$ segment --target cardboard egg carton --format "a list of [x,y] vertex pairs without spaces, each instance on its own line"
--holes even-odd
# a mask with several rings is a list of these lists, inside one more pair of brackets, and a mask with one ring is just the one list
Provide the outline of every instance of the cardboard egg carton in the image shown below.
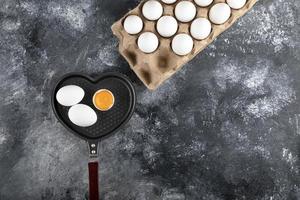
[[[156,29],[156,25],[157,21],[150,21],[145,18],[142,13],[142,6],[147,1],[142,1],[137,7],[130,11],[121,19],[112,25],[112,30],[119,40],[119,51],[124,58],[126,59],[130,66],[141,80],[150,90],[154,90],[161,84],[179,70],[186,63],[194,57],[212,42],[219,35],[230,27],[238,19],[253,7],[257,0],[248,0],[245,6],[239,10],[231,9],[231,16],[228,21],[221,25],[212,24],[212,32],[205,40],[197,40],[193,38],[194,44],[193,50],[188,55],[180,56],[174,53],[171,47],[171,43],[174,36],[180,33],[186,33],[190,35],[189,29],[193,20],[187,23],[185,23],[178,21],[178,29],[176,34],[169,38],[165,38],[159,35]],[[159,38],[159,45],[157,50],[151,54],[144,53],[138,48],[137,41],[140,34],[148,31],[153,32]],[[139,34],[131,35],[126,32],[123,27],[123,20],[129,15],[138,15],[143,21],[144,25],[143,29]],[[211,7],[217,3],[226,3],[226,0],[214,0],[210,6],[206,7],[201,7],[195,4],[193,0],[188,0],[193,2],[197,9],[197,13],[195,18],[202,17],[209,19],[208,15]],[[176,4],[182,0],[178,0],[173,4],[169,5],[160,1],[163,7],[163,15],[169,15],[176,18],[174,12]]]

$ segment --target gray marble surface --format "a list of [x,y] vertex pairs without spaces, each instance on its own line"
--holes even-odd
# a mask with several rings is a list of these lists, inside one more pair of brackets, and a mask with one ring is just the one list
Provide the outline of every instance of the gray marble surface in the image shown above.
[[108,71],[118,71],[128,75],[134,83],[137,91],[137,108],[131,120],[122,130],[100,143],[100,178],[101,200],[229,200],[233,199],[266,200],[293,200],[300,199],[300,105],[300,0],[260,0],[252,10],[167,82],[154,92],[147,91],[117,51],[118,42],[109,29],[111,24],[137,5],[140,1],[128,0],[0,0],[0,199],[5,200],[24,200],[53,199],[57,200],[86,199],[88,186],[87,175],[88,153],[86,143],[71,134],[56,120],[50,105],[50,92],[56,80],[65,73],[77,71],[95,75]]

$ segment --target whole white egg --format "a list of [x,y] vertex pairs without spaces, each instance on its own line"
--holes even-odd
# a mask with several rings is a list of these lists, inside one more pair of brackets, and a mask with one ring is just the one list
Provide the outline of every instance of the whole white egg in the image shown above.
[[235,9],[239,9],[243,7],[246,3],[246,0],[227,0],[227,4],[232,8]]
[[58,102],[60,104],[64,106],[71,106],[79,103],[83,98],[85,94],[84,90],[80,87],[76,85],[68,85],[59,89],[57,93],[56,94],[56,99]]
[[154,52],[157,48],[159,43],[157,36],[154,33],[150,32],[145,32],[141,34],[138,39],[138,46],[141,51],[145,53],[150,53]]
[[222,24],[224,23],[230,18],[231,14],[231,10],[229,6],[225,3],[218,3],[211,7],[210,11],[209,12],[209,19],[215,24]]
[[141,31],[143,27],[143,23],[142,19],[138,16],[134,15],[129,15],[129,17],[128,15],[124,21],[124,24],[123,25],[126,32],[130,34],[137,34]]
[[176,2],[178,0],[163,0],[161,1],[167,4],[171,4]]
[[163,12],[163,8],[161,4],[158,1],[154,0],[150,0],[146,2],[145,2],[142,8],[142,12],[145,18],[147,18],[149,20],[156,20],[160,18]]
[[68,112],[68,116],[71,122],[78,126],[83,127],[88,127],[96,123],[97,119],[97,115],[95,111],[90,107],[88,105],[82,104],[78,104],[71,107]]
[[192,51],[193,47],[193,40],[190,35],[182,33],[175,36],[172,41],[172,50],[178,55],[183,56],[188,54]]
[[190,30],[191,34],[195,39],[200,40],[206,39],[210,34],[211,32],[212,27],[210,21],[208,19],[204,18],[197,18],[192,22]]
[[213,1],[214,0],[194,0],[197,5],[203,7],[209,6]]
[[175,8],[175,15],[178,20],[182,22],[187,22],[192,21],[196,14],[196,8],[194,4],[192,2],[188,1],[182,1],[178,3]]
[[164,37],[170,37],[174,35],[177,32],[178,26],[177,20],[174,17],[170,16],[162,16],[158,21],[156,27],[159,34]]

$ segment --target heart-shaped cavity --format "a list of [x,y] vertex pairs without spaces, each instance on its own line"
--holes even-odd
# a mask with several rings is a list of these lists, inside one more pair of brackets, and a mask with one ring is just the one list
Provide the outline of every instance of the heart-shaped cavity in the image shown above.
[[[108,73],[96,78],[89,77],[89,76],[77,73],[71,73],[73,74],[68,74],[61,78],[56,85],[52,94],[52,104],[55,114],[61,123],[72,132],[86,140],[96,140],[116,131],[129,120],[134,110],[135,104],[135,93],[132,85],[128,78],[118,73]],[[78,126],[78,122],[80,125],[80,115],[75,117],[77,122],[75,123],[71,121],[73,115],[70,120],[69,111],[72,106],[66,106],[59,103],[56,96],[59,90],[60,90],[59,94],[62,96],[61,91],[65,91],[60,89],[66,86],[77,86],[83,89],[84,93],[84,97],[82,99],[77,105],[78,108],[82,105],[86,105],[86,107],[90,107],[89,111],[92,117],[91,121],[94,122],[85,126]],[[103,90],[106,91],[110,91],[113,95],[113,105],[108,110],[104,111],[99,110],[93,103],[93,99],[96,93]],[[83,123],[86,124],[88,120],[85,119]],[[94,111],[97,116],[95,121]],[[78,109],[76,112],[71,113],[78,113]],[[88,117],[89,115],[83,117]]]

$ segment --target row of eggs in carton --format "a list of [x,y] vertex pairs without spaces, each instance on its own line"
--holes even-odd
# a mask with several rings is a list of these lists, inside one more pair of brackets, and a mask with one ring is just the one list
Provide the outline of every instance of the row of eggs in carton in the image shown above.
[[[218,25],[224,24],[231,16],[231,9],[241,9],[246,4],[246,0],[226,0],[226,3],[217,3],[210,8],[208,14],[208,19],[203,17],[195,18],[197,14],[196,6],[205,7],[210,6],[213,2],[213,0],[194,0],[194,3],[190,1],[185,0],[178,2],[175,0],[160,0],[166,4],[173,4],[177,3],[174,10],[174,16],[164,15],[163,17],[163,4],[156,0],[150,0],[143,3],[142,10],[143,17],[150,21],[156,21],[156,30],[161,37],[168,38],[172,37],[171,47],[174,53],[180,56],[188,55],[192,51],[194,44],[193,39],[200,40],[206,39],[210,34],[212,30],[212,23]],[[159,47],[159,39],[153,32],[142,32],[137,39],[137,44],[140,50],[145,53],[152,53]],[[142,18],[137,15],[128,15],[125,19],[123,23],[124,30],[131,35],[139,34],[143,30],[144,24]],[[182,23],[192,22],[189,29],[190,34],[182,33],[175,35],[178,30],[178,21]]]

